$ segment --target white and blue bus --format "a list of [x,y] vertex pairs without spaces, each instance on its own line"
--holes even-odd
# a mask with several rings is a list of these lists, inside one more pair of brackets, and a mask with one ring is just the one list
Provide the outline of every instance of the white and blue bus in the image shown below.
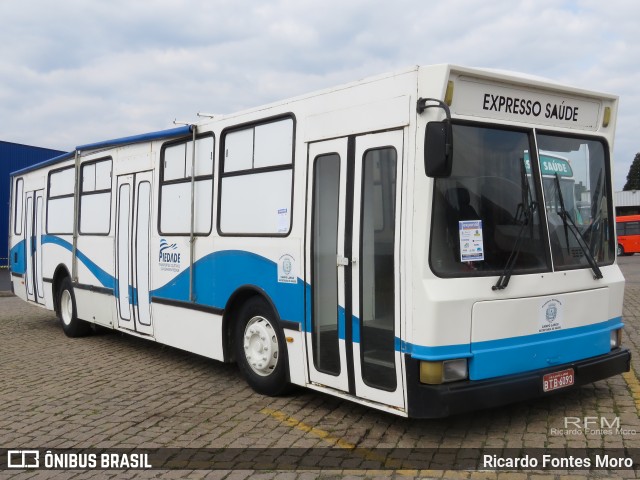
[[630,370],[630,354],[621,344],[624,279],[616,263],[611,154],[618,97],[502,72],[443,65],[412,68],[237,113],[207,118],[198,123],[160,132],[79,146],[73,152],[11,174],[10,266],[13,292],[24,300],[55,311],[68,337],[90,334],[93,323],[225,362],[237,362],[244,377],[257,392],[276,396],[292,385],[303,386],[406,417],[439,417],[568,390]]

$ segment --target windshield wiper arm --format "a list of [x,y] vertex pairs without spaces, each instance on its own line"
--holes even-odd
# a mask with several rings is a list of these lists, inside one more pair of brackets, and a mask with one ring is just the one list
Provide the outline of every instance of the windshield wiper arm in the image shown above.
[[492,290],[501,290],[507,287],[514,270],[520,251],[520,243],[524,235],[525,230],[532,218],[537,206],[536,202],[532,202],[526,207],[522,207],[520,210],[524,216],[524,220],[517,237],[509,257],[503,271],[495,285],[492,286]]
[[599,268],[595,259],[586,243],[584,238],[565,208],[562,194],[560,186],[559,176],[556,172],[555,177],[556,188],[558,193],[558,198],[560,209],[561,210],[556,212],[563,221],[568,252],[570,253],[570,248],[567,230],[571,231],[584,254],[590,267],[594,273],[594,279],[599,279],[603,278],[602,272]]
[[522,225],[503,271],[495,285],[491,286],[493,291],[505,289],[508,285],[516,264],[520,251],[520,243],[526,227],[530,224],[533,229],[533,215],[537,207],[537,203],[532,201],[530,187],[526,175],[524,164],[524,157],[521,161],[522,202],[517,206],[515,222],[523,221]]

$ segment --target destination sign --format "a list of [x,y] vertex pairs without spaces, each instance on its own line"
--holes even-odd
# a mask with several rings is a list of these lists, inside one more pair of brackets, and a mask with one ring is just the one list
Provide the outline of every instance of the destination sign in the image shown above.
[[[568,160],[558,157],[541,154],[539,157],[541,174],[544,176],[554,176],[557,174],[562,177],[573,177],[573,172]],[[525,152],[524,157],[526,174],[531,172],[530,161],[528,152]]]
[[457,81],[452,109],[455,114],[485,117],[497,119],[531,123],[561,127],[597,130],[601,106],[600,102],[584,98],[550,93],[536,89],[517,88],[501,84],[484,82],[476,79],[462,78]]

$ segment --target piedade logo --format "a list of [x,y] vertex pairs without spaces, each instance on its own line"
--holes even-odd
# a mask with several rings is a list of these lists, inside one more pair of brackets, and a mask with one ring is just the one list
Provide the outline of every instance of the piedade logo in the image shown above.
[[180,263],[180,253],[175,251],[177,248],[177,243],[169,244],[164,238],[160,240],[159,259],[159,263]]

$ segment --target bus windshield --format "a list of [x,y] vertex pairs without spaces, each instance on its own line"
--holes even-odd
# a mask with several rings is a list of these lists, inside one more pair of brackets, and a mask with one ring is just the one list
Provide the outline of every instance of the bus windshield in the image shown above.
[[[445,277],[453,277],[502,274],[507,265],[513,274],[551,270],[560,269],[590,267],[584,244],[598,264],[613,262],[613,244],[610,233],[611,207],[608,202],[604,147],[600,141],[537,134],[537,143],[539,150],[534,165],[528,153],[534,149],[534,134],[530,131],[463,125],[453,125],[454,150],[451,176],[435,179],[430,256],[430,264],[435,274]],[[582,248],[577,237],[583,238]],[[566,211],[567,222],[562,218]]]
[[[608,183],[605,150],[602,142],[590,139],[569,138],[544,134],[537,134],[537,141],[540,152],[540,164],[543,182],[546,212],[554,268],[559,270],[587,266],[589,254],[599,264],[612,263],[614,256],[614,244],[612,232],[612,208],[607,190]],[[567,164],[569,170],[563,175],[557,171],[562,168],[545,165],[545,158],[559,158]],[[562,219],[562,209],[563,205],[568,217],[568,223]],[[583,239],[588,251],[579,245]],[[575,235],[572,230],[580,235]]]

